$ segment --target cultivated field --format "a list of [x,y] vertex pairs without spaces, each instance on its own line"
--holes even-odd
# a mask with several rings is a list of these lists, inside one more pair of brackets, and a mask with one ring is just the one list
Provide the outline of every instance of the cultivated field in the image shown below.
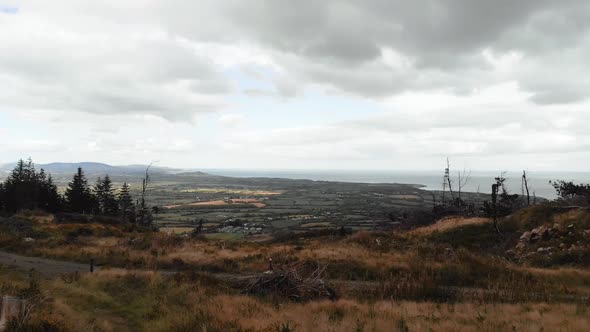
[[[391,230],[406,222],[413,223],[416,211],[430,211],[435,201],[441,202],[441,193],[422,190],[419,186],[399,184],[371,184],[261,178],[236,178],[216,176],[199,172],[195,173],[173,174],[152,173],[152,180],[148,194],[148,202],[161,208],[155,219],[160,227],[176,230],[183,229],[190,231],[202,223],[205,233],[239,233],[243,237],[280,232],[297,232],[329,230],[343,227],[349,230]],[[137,176],[115,174],[111,176],[118,186],[125,181],[132,184],[132,191],[137,193],[138,187],[133,185],[142,182]],[[466,201],[480,202],[488,197],[483,195],[463,194]],[[68,181],[69,177],[57,175],[56,178],[62,187]]]

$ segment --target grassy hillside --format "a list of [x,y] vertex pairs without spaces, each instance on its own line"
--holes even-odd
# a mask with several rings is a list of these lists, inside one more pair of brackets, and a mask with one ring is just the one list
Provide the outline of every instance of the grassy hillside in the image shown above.
[[[590,271],[586,260],[589,242],[585,232],[589,227],[590,213],[584,209],[566,209],[545,204],[524,209],[500,220],[501,237],[486,218],[445,218],[432,225],[403,232],[357,232],[351,235],[337,233],[297,235],[259,241],[195,238],[172,234],[148,232],[126,226],[58,221],[50,215],[21,215],[0,221],[0,248],[24,254],[84,262],[94,259],[102,270],[93,274],[74,274],[42,278],[38,288],[51,302],[42,309],[36,310],[30,326],[52,325],[62,330],[94,329],[100,331],[144,330],[161,331],[313,331],[389,331],[393,327],[403,331],[440,330],[472,331],[525,330],[556,330],[583,331],[590,323]],[[299,302],[271,292],[264,295],[243,294],[244,281],[259,275],[268,268],[268,257],[272,257],[275,268],[297,268],[299,273],[323,267],[322,280],[338,294],[338,300],[321,299]],[[31,276],[5,267],[0,270],[2,290],[7,294],[24,294],[31,291]],[[518,249],[523,234],[544,226],[551,227],[552,231]],[[553,247],[557,249],[537,251],[539,247]],[[156,268],[167,272],[153,272]]]

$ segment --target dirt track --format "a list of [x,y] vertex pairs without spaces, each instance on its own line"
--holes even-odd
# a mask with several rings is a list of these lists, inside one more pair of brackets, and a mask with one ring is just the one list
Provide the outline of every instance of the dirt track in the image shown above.
[[[42,258],[26,256],[0,251],[0,265],[12,267],[22,271],[29,271],[33,268],[42,275],[46,277],[53,277],[62,274],[77,272],[90,272],[90,263],[86,264]],[[234,282],[241,282],[255,276],[254,274],[245,275],[222,273],[211,273],[210,276],[223,281]],[[177,273],[177,271],[163,270],[158,270],[159,274],[170,275]],[[138,270],[130,270],[122,268],[110,268],[110,270],[136,271]],[[100,267],[94,265],[94,271],[100,270]]]
[[[55,276],[60,274],[78,272],[89,272],[90,268],[90,264],[84,264],[48,259],[24,256],[0,251],[0,265],[4,265],[14,267],[20,270],[28,271],[34,269],[45,276]],[[98,270],[98,266],[93,269]]]

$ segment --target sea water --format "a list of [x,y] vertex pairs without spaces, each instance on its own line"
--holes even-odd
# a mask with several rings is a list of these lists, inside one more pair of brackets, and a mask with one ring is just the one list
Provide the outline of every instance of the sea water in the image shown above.
[[[243,169],[209,169],[203,171],[216,175],[236,177],[260,177],[294,179],[303,179],[319,181],[332,181],[366,183],[386,183],[415,184],[427,190],[442,190],[443,172],[433,171],[416,171],[336,170],[285,170]],[[590,183],[590,172],[539,172],[529,171],[527,175],[530,194],[550,199],[556,198],[555,190],[549,181],[556,180],[573,181],[577,183]],[[469,179],[462,191],[469,192],[490,193],[494,178],[499,176],[501,172],[479,171],[470,173]],[[506,188],[511,193],[522,194],[522,172],[509,171],[504,173]],[[450,174],[455,188],[458,182],[456,172]]]

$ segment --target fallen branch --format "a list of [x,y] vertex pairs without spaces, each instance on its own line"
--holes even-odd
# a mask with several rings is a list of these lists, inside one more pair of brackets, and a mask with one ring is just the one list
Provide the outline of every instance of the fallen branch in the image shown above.
[[318,267],[310,273],[305,274],[303,265],[296,265],[291,267],[281,268],[277,268],[265,272],[250,279],[242,290],[245,294],[251,294],[284,298],[299,302],[313,300],[323,298],[336,299],[336,294],[334,290],[325,284],[321,277],[324,275],[326,267]]

